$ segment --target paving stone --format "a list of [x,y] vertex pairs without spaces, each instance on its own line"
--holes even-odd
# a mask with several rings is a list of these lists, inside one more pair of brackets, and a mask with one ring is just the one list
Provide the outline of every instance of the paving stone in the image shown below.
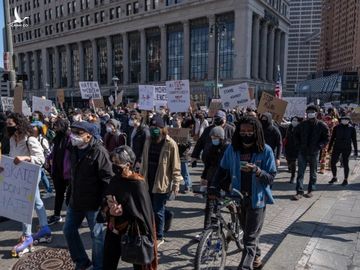
[[347,266],[351,264],[351,262],[349,258],[345,256],[321,250],[315,249],[311,256],[307,265],[308,266],[313,268],[311,269],[319,269],[316,267],[325,267],[329,269],[343,270],[347,270]]

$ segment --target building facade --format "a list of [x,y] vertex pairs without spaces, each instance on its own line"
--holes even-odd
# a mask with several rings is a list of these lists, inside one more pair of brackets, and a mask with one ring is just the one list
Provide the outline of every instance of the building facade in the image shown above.
[[[66,97],[79,96],[78,81],[98,81],[104,96],[109,95],[113,87],[112,77],[117,75],[119,88],[124,90],[125,95],[136,96],[138,84],[163,84],[167,80],[189,79],[191,83],[191,92],[195,100],[205,101],[212,96],[213,90],[204,86],[204,81],[215,81],[218,69],[219,79],[224,86],[231,85],[241,82],[248,82],[251,86],[261,90],[273,90],[276,77],[276,67],[280,64],[282,72],[287,68],[287,44],[289,24],[288,15],[288,0],[143,0],[139,1],[129,0],[69,0],[65,1],[49,0],[16,1],[10,0],[12,20],[15,7],[21,17],[29,16],[29,27],[12,29],[17,73],[25,73],[29,75],[25,87],[25,95],[45,95],[45,86],[48,85],[49,97],[54,97],[57,89],[64,88]],[[282,79],[286,82],[286,73]]]
[[309,74],[316,72],[320,42],[321,19],[322,5],[323,0],[292,0],[290,3],[290,21],[291,23],[289,33],[288,56],[287,79],[287,91],[294,91],[297,83],[306,79]]

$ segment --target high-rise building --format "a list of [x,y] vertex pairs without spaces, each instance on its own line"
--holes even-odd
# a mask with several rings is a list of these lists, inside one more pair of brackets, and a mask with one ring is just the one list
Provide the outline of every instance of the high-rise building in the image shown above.
[[[104,96],[108,95],[113,87],[112,77],[117,75],[119,88],[125,90],[125,95],[136,97],[138,84],[163,84],[167,80],[190,79],[191,93],[194,100],[207,101],[214,89],[204,86],[204,81],[215,81],[218,68],[220,82],[225,86],[246,82],[258,89],[274,90],[277,64],[286,71],[287,59],[287,44],[289,24],[288,13],[288,0],[154,0],[93,0],[78,0],[64,1],[38,0],[21,2],[10,0],[12,21],[16,9],[21,18],[27,16],[29,27],[17,27],[13,32],[14,49],[18,73],[25,73],[29,76],[25,86],[25,96],[45,94],[45,84],[49,85],[49,97],[54,98],[56,89],[63,88],[68,101],[70,96],[80,97],[78,81],[98,81]],[[217,56],[219,56],[219,65],[217,68]]]
[[329,0],[323,1],[322,26],[321,42],[318,66],[318,71],[330,70],[334,70],[342,72],[355,71],[360,72],[360,2],[356,0]]
[[320,42],[321,16],[322,0],[290,0],[290,21],[291,23],[289,33],[288,56],[287,81],[287,91],[294,91],[295,87],[297,83],[306,79],[309,74],[316,72]]

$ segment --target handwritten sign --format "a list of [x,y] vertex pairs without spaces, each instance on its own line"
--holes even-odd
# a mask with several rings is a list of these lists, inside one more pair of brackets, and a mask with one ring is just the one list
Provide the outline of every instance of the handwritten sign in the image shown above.
[[93,102],[94,107],[99,108],[105,108],[105,106],[103,98],[99,99],[94,99],[92,100]]
[[167,107],[167,97],[166,86],[155,86],[154,89],[154,105],[156,110],[159,110],[161,106],[162,107]]
[[285,113],[284,117],[290,118],[296,116],[300,117],[304,117],[306,111],[307,103],[307,98],[305,97],[284,97],[283,100],[287,102],[288,102]]
[[154,86],[148,85],[139,85],[139,106],[138,104],[139,109],[143,110],[147,110],[152,111],[154,106]]
[[39,111],[43,113],[44,115],[49,116],[51,112],[52,105],[52,101],[51,100],[47,100],[39,97],[33,96],[32,99],[32,111]]
[[35,193],[40,179],[40,166],[26,162],[22,162],[16,166],[14,163],[14,159],[6,156],[2,156],[1,165],[4,169],[4,171],[0,173],[0,215],[20,222],[31,224],[32,222],[32,217],[34,206]]
[[22,103],[22,113],[26,116],[30,116],[32,115],[31,110],[30,108],[25,100],[23,100]]
[[279,123],[281,122],[285,113],[287,105],[287,102],[283,100],[277,98],[265,92],[263,92],[261,98],[258,108],[258,113],[263,113],[268,112],[272,114],[274,120]]
[[222,109],[222,103],[221,99],[212,99],[210,104],[209,106],[208,117],[214,117],[217,111],[221,109]]
[[173,139],[179,144],[185,144],[189,141],[190,137],[190,129],[184,128],[168,128],[168,135]]
[[58,89],[57,92],[57,99],[59,103],[59,105],[60,103],[62,107],[65,101],[65,96],[64,89]]
[[14,98],[12,97],[1,97],[1,104],[3,112],[10,111],[14,111]]
[[81,90],[81,95],[82,99],[89,99],[91,98],[95,100],[96,99],[102,99],[102,97],[100,89],[97,81],[82,81],[84,82],[79,82],[80,92]]
[[221,99],[223,103],[223,109],[227,110],[232,109],[236,107],[244,107],[250,100],[248,85],[247,83],[244,83],[220,89],[220,93]]
[[110,104],[113,105],[115,101],[114,97],[113,97],[111,94],[108,98]]
[[18,113],[22,113],[22,109],[23,91],[23,85],[21,83],[17,83],[15,88],[14,91],[14,103],[13,101],[14,107],[14,112]]
[[176,81],[168,81],[167,80],[166,85],[168,96],[168,107],[171,112],[187,112],[190,106],[190,94],[189,81],[187,80],[180,80]]

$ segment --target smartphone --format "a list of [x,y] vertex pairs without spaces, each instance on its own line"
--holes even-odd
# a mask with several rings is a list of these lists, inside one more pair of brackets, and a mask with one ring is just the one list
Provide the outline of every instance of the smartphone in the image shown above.
[[247,167],[245,166],[249,163],[245,161],[241,161],[240,164],[241,167]]

